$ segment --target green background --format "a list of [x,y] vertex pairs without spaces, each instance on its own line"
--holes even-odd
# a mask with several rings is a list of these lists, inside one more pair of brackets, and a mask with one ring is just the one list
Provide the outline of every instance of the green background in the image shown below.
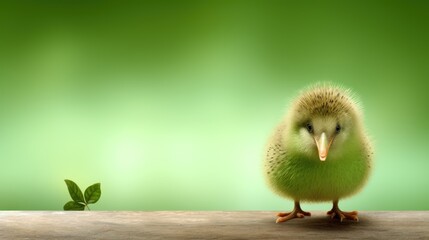
[[[264,183],[261,161],[266,140],[287,109],[288,102],[303,88],[318,81],[329,81],[349,87],[358,95],[364,107],[366,126],[375,143],[376,154],[374,172],[363,192],[339,203],[345,210],[429,210],[428,150],[429,83],[429,1],[162,1],[117,3],[102,1],[20,1],[20,4],[1,2],[0,12],[0,210],[61,210],[64,203],[70,199],[63,178],[75,180],[82,188],[101,181],[102,193],[101,200],[90,208],[96,210],[286,210],[292,208],[292,201],[276,196]],[[330,203],[303,204],[304,209],[329,210]]]

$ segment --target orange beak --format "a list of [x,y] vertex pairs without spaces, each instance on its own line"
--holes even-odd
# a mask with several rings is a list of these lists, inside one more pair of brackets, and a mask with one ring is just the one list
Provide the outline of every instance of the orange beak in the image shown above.
[[332,140],[328,142],[328,139],[325,133],[323,132],[318,140],[314,140],[316,141],[317,149],[318,147],[319,158],[321,161],[325,161],[327,157],[330,146],[332,142]]

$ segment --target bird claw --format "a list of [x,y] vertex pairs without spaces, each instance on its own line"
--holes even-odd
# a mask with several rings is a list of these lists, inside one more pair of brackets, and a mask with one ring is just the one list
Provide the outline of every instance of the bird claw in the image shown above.
[[[276,215],[276,216],[280,217],[284,217],[289,215],[290,214],[294,212],[281,212]],[[306,216],[311,216],[311,213],[310,212],[306,212],[306,211],[301,210],[299,211],[298,212],[298,213],[303,215]]]
[[359,220],[358,215],[357,217],[358,213],[357,211],[348,212],[344,212],[342,211],[338,208],[333,208],[333,209],[327,212],[327,214],[332,218],[330,219],[339,218],[341,223],[345,219],[352,220],[358,222]]
[[277,214],[278,218],[277,217],[276,223],[285,222],[294,218],[304,218],[304,216],[311,216],[311,214],[310,212],[306,212],[302,210],[299,209],[299,210],[294,209],[292,212],[284,213],[279,213]]

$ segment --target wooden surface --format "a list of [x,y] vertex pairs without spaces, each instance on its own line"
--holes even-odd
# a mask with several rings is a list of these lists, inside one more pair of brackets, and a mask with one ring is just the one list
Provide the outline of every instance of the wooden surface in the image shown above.
[[275,212],[163,212],[102,212],[94,211],[88,212],[12,211],[1,211],[0,216],[0,239],[330,239],[334,238],[353,239],[429,239],[429,211],[387,212],[359,212],[360,222],[348,222],[341,223],[337,220],[332,220],[326,216],[324,212],[312,212],[313,216],[302,219],[294,219],[288,222],[279,224],[275,223]]

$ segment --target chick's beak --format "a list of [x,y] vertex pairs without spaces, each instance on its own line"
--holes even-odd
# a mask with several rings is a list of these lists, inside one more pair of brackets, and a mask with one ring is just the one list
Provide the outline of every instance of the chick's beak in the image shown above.
[[320,136],[320,138],[315,140],[316,141],[317,149],[318,147],[319,158],[321,161],[325,161],[327,157],[330,146],[332,141],[329,141],[328,143],[328,139],[325,133],[323,132]]

